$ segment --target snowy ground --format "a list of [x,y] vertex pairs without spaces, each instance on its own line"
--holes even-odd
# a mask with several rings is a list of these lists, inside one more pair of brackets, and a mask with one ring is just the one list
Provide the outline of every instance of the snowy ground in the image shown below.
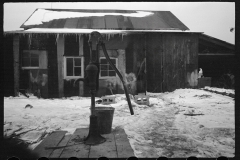
[[[134,151],[135,156],[140,158],[147,157],[154,157],[165,156],[169,158],[174,157],[188,157],[192,156],[203,157],[217,157],[221,156],[234,157],[235,153],[235,113],[234,109],[235,103],[234,99],[228,96],[218,94],[199,89],[178,89],[173,92],[159,93],[148,93],[150,102],[150,106],[139,105],[132,101],[135,115],[131,115],[124,95],[116,95],[116,104],[107,105],[115,108],[113,123],[113,128],[119,126],[124,128]],[[29,143],[31,148],[35,147],[50,133],[55,130],[67,130],[68,134],[72,134],[76,128],[88,128],[89,124],[90,108],[90,98],[84,97],[73,97],[65,99],[38,99],[34,97],[27,98],[25,97],[4,97],[4,136],[16,136]],[[25,108],[27,104],[34,106]],[[96,105],[100,107],[105,105]]]

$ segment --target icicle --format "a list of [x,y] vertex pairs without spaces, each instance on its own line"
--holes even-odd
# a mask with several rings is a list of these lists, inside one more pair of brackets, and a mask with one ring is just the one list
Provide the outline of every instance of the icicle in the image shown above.
[[59,33],[58,35],[57,33],[56,38],[55,44],[57,44],[59,37]]
[[88,40],[89,42],[91,38],[91,34],[88,34],[89,38]]
[[31,40],[32,35],[30,33],[28,36],[28,42],[29,48],[30,50]]

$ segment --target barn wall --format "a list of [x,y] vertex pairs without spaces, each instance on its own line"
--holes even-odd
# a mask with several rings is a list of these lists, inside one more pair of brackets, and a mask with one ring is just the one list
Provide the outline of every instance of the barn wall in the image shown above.
[[147,91],[150,92],[162,92],[162,79],[163,74],[162,70],[163,64],[162,65],[163,58],[162,60],[163,52],[163,36],[162,34],[154,33],[147,33],[146,36],[146,43],[147,48],[146,53],[147,51],[146,56],[147,82]]
[[128,81],[130,83],[128,84],[129,92],[130,93],[134,95],[140,93],[145,93],[146,91],[146,77],[145,68],[146,62],[145,64],[146,52],[146,38],[145,34],[131,34],[133,35],[129,35],[129,41],[128,45],[126,49],[126,77],[131,76],[133,73],[136,79],[136,80],[131,83],[131,79],[130,77]]
[[197,85],[198,67],[198,34],[194,34],[190,33],[189,34],[183,33],[165,33],[162,38],[163,42],[163,91],[172,91],[179,88],[192,87],[196,87]]

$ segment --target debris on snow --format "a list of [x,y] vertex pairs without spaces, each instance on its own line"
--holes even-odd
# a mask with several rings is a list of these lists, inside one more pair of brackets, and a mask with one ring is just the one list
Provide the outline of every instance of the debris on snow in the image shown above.
[[[149,106],[145,105],[138,105],[132,98],[131,101],[135,115],[130,115],[127,101],[124,94],[116,94],[116,103],[107,105],[100,104],[96,104],[96,107],[107,107],[115,107],[112,128],[121,127],[125,130],[132,148],[136,157],[143,158],[150,158],[164,156],[171,158],[178,157],[187,157],[191,156],[204,157],[217,157],[221,156],[234,157],[235,153],[235,128],[234,99],[230,97],[205,91],[201,89],[179,89],[172,92],[160,93],[146,93],[149,97]],[[91,102],[90,97],[72,97],[61,99],[44,99],[17,97],[4,97],[4,135],[8,135],[17,136],[31,144],[31,148],[35,147],[51,132],[57,130],[64,130],[71,134],[78,128],[85,128],[89,127],[90,106]],[[26,104],[34,104],[34,109],[25,109]],[[96,101],[101,99],[96,97]]]

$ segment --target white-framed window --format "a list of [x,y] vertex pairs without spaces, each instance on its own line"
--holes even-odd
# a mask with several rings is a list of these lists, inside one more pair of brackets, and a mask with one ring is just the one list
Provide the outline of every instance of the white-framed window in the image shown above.
[[72,78],[83,78],[84,76],[84,66],[83,57],[75,56],[64,56],[64,77],[65,79]]
[[23,50],[22,55],[22,64],[21,62],[22,66],[22,69],[47,69],[47,52],[43,50]]
[[[99,78],[107,78],[116,77],[117,74],[116,74],[115,70],[111,67],[106,58],[102,57],[100,57],[100,73]],[[116,58],[112,58],[112,57],[110,58],[112,62],[116,67],[117,69],[118,63],[118,59]]]

